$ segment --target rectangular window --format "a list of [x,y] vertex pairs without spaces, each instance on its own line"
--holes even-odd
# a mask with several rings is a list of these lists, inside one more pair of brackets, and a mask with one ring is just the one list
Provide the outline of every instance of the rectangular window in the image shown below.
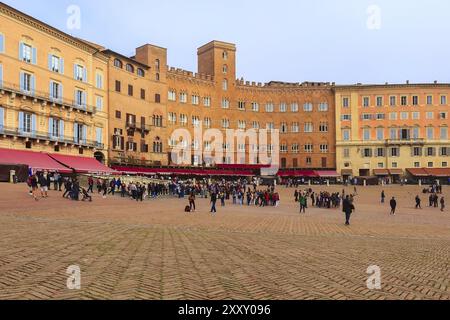
[[396,96],[391,96],[390,99],[390,106],[396,106]]
[[50,98],[53,100],[59,100],[63,97],[62,96],[61,84],[51,81],[50,84]]
[[256,102],[252,102],[251,107],[252,107],[252,111],[255,112],[259,112],[259,104]]
[[377,136],[377,140],[384,140],[384,129],[382,128],[377,128],[376,131]]
[[434,139],[434,129],[433,127],[430,127],[426,128],[427,135],[427,139],[432,140]]
[[281,103],[280,106],[280,112],[283,113],[287,112],[287,104],[285,103]]
[[155,103],[161,103],[161,95],[158,93],[156,93],[155,96]]
[[412,115],[412,119],[415,120],[420,120],[420,112],[413,112]]
[[368,141],[370,140],[370,135],[371,137],[370,130],[371,129],[363,129],[363,140]]
[[291,103],[291,112],[297,112],[299,111],[299,107],[298,103]]
[[115,82],[115,91],[117,92],[121,92],[121,82],[117,80]]
[[98,73],[97,72],[96,79],[96,88],[101,89],[103,89],[103,75]]
[[409,118],[409,113],[407,112],[401,112],[400,115],[400,119],[403,120],[408,120]]
[[344,131],[343,129],[343,134],[342,134],[344,142],[345,141],[350,141],[350,130],[346,129]]
[[346,158],[350,158],[350,149],[346,148],[344,149],[343,150],[343,157]]
[[246,103],[242,101],[239,101],[238,104],[238,110],[245,111],[245,107]]
[[76,64],[74,66],[74,76],[75,80],[82,81],[86,81],[86,68],[83,67],[83,66]]
[[20,82],[21,80],[20,87],[22,92],[30,93],[34,93],[35,82],[35,78],[34,75],[28,74],[30,73],[21,72],[20,77]]
[[390,156],[393,157],[399,157],[400,155],[400,149],[397,147],[393,147],[395,148],[390,148]]
[[376,156],[379,157],[385,157],[385,148],[377,148],[376,151]]
[[433,97],[432,95],[428,95],[426,99],[427,101],[427,105],[432,105],[433,103]]
[[351,121],[351,115],[349,114],[345,114],[341,116],[341,120],[344,121]]
[[393,112],[389,114],[389,120],[393,121],[397,120],[397,113]]
[[102,111],[103,109],[103,97],[99,96],[97,96],[96,99],[96,110],[98,111]]
[[49,69],[54,72],[60,73],[63,70],[61,70],[62,65],[61,61],[62,59],[54,55],[49,55]]
[[304,152],[309,153],[313,153],[313,145],[311,144],[306,144],[304,147]]
[[347,108],[349,107],[349,99],[348,97],[344,97],[342,100],[342,107]]
[[211,98],[209,97],[204,97],[203,100],[203,105],[206,107],[210,107],[211,105]]
[[182,92],[181,94],[180,92],[180,103],[187,103],[187,93]]
[[402,106],[406,106],[408,105],[408,101],[407,96],[401,96],[401,104]]
[[440,130],[440,139],[443,140],[447,140],[448,138],[448,128],[446,127],[441,127]]
[[265,111],[268,113],[270,113],[274,112],[274,107],[273,103],[267,103],[265,107]]
[[377,107],[382,107],[383,105],[383,97],[380,97],[380,96],[376,98],[376,103]]
[[427,112],[426,115],[426,119],[429,120],[433,120],[434,118],[434,112]]
[[21,60],[28,63],[31,63],[33,58],[33,47],[27,44],[21,43]]
[[413,95],[412,100],[414,106],[418,106],[419,104],[419,98],[418,96],[414,96]]
[[140,92],[140,96],[142,100],[145,100],[146,96],[146,92],[145,89],[141,89]]
[[299,131],[299,124],[298,122],[294,122],[293,124],[292,122],[292,126],[291,131],[294,133],[299,133],[300,129]]
[[370,98],[368,97],[363,97],[363,107],[369,107],[370,105]]
[[442,105],[446,105],[447,103],[447,96],[444,95],[440,97],[440,104]]
[[128,94],[129,96],[133,96],[133,86],[132,85],[128,85]]

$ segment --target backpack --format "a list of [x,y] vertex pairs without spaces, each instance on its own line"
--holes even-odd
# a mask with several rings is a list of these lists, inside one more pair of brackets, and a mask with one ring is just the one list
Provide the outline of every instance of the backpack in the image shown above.
[[185,208],[185,212],[191,212],[190,206],[186,206]]

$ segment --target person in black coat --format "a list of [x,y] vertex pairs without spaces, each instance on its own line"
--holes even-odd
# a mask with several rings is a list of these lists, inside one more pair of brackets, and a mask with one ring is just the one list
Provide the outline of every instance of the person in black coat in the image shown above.
[[216,206],[217,199],[217,195],[214,191],[211,195],[211,213],[217,213]]
[[343,212],[345,213],[346,221],[345,225],[349,226],[350,224],[350,218],[352,213],[355,209],[354,205],[351,203],[350,199],[351,198],[347,195],[343,202]]
[[391,202],[390,200],[391,213],[389,214],[394,215],[395,215],[397,204],[397,200],[396,202],[395,197],[392,197]]

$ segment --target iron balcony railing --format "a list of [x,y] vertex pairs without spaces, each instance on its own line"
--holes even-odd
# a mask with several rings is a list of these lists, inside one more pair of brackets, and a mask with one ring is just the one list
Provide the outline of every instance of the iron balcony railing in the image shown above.
[[425,139],[420,138],[406,138],[404,139],[387,139],[386,142],[387,145],[404,144],[423,144],[425,143]]
[[94,140],[82,139],[76,139],[73,137],[61,135],[55,137],[53,134],[39,131],[31,131],[21,130],[17,128],[9,127],[0,125],[0,135],[7,135],[16,137],[47,141],[64,144],[69,144],[77,146],[94,148],[100,150],[104,149],[104,144],[98,142]]
[[89,113],[96,113],[96,107],[85,103],[78,103],[77,101],[63,98],[55,98],[51,97],[50,93],[36,90],[25,90],[18,85],[13,83],[5,82],[0,82],[0,90],[7,91],[33,98],[42,100],[47,102],[82,111]]
[[126,127],[130,129],[132,129],[149,132],[151,131],[151,126],[146,124],[144,124],[137,122],[126,122]]

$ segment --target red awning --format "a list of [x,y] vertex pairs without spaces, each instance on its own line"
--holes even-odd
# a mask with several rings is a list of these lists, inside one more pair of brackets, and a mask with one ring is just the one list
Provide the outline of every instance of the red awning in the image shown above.
[[252,170],[228,170],[214,169],[192,168],[148,168],[130,167],[114,166],[113,169],[127,174],[153,175],[158,174],[188,175],[197,176],[253,176]]
[[411,169],[406,169],[412,176],[419,177],[429,177],[430,175],[425,169],[421,168],[409,168]]
[[217,164],[217,168],[222,169],[232,169],[249,170],[253,170],[265,168],[269,168],[271,167],[270,163],[269,165],[255,164]]
[[117,172],[99,162],[95,158],[81,157],[65,155],[55,154],[49,154],[50,157],[62,164],[68,167],[74,169],[78,173],[85,173],[94,174],[98,173],[105,174],[113,174],[117,173]]
[[429,176],[436,177],[450,177],[450,168],[425,168],[424,170],[427,172]]
[[46,153],[21,150],[5,149],[0,149],[0,163],[5,164],[20,164],[27,165],[33,170],[46,170],[54,172],[66,173],[70,173],[73,171],[68,168],[62,165],[51,158]]
[[389,169],[390,176],[391,175],[401,175],[403,174],[403,170],[401,169]]
[[316,174],[320,177],[327,178],[331,178],[340,177],[340,175],[335,171],[316,171]]
[[316,177],[318,176],[316,172],[315,171],[307,170],[289,170],[285,171],[280,171],[278,172],[278,176],[283,177]]
[[389,170],[387,169],[374,169],[373,171],[375,176],[388,176],[389,174]]

